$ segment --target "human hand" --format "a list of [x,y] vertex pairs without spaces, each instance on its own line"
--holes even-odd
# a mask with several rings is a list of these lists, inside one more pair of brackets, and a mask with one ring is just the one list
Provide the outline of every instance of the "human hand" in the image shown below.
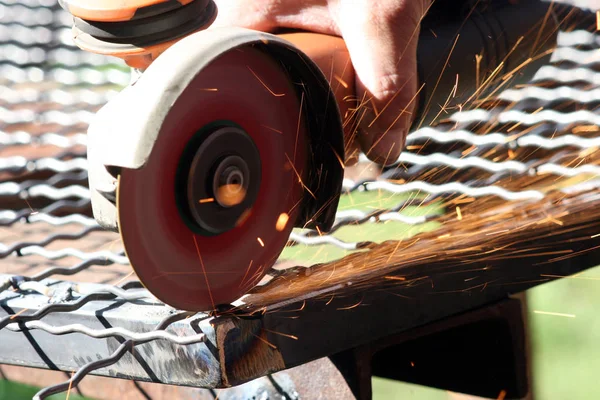
[[405,139],[414,117],[413,113],[417,102],[417,90],[418,82],[416,59],[420,22],[432,0],[215,0],[219,10],[218,16],[214,26],[237,26],[271,33],[280,28],[289,28],[343,37],[356,73],[356,89],[357,101],[361,108],[357,115],[358,121],[357,138],[363,151],[371,160],[383,165],[395,161],[404,147]]

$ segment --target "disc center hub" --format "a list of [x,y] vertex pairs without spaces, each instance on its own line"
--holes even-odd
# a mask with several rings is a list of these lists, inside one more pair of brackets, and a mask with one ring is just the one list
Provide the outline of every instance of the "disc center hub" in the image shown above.
[[248,189],[250,172],[247,164],[240,156],[228,156],[218,164],[214,177],[213,188],[214,197],[216,202],[223,207],[228,208],[241,204],[244,200]]
[[261,164],[259,152],[253,140],[242,128],[225,123],[217,123],[202,129],[197,133],[187,146],[181,158],[175,194],[178,198],[180,213],[186,223],[194,232],[211,236],[223,233],[236,227],[244,214],[253,206],[258,194],[261,181]]

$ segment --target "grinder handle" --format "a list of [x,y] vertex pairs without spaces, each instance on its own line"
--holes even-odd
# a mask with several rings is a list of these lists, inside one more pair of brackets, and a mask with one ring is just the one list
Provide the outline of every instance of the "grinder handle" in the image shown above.
[[[473,99],[479,99],[504,82],[500,79],[504,74],[516,71],[511,77],[519,82],[527,81],[540,64],[545,62],[556,42],[559,27],[568,24],[564,17],[569,15],[570,21],[581,20],[582,14],[574,13],[572,7],[562,6],[541,0],[494,0],[473,5],[473,1],[438,0],[422,23],[417,58],[420,91],[417,102],[413,127],[432,123],[436,117],[443,118],[448,112],[461,106],[471,106]],[[347,48],[342,38],[313,33],[297,32],[278,35],[289,41],[314,60],[329,80],[339,105],[346,132],[347,143],[351,143],[356,124],[352,117],[361,113],[353,111],[362,100],[356,98],[355,75]],[[525,62],[528,68],[516,68]],[[536,57],[545,52],[549,54],[545,57]],[[538,62],[527,61],[531,57]],[[469,104],[462,104],[469,99]]]
[[[299,32],[295,33],[281,34],[279,36],[289,41],[297,48],[310,57],[321,70],[328,80],[337,101],[344,126],[346,142],[348,145],[355,143],[352,136],[356,128],[352,122],[354,119],[351,110],[355,105],[355,98],[356,94],[355,85],[355,72],[351,62],[348,50],[343,39],[339,37],[313,33]],[[346,148],[346,154],[353,154],[350,148]]]

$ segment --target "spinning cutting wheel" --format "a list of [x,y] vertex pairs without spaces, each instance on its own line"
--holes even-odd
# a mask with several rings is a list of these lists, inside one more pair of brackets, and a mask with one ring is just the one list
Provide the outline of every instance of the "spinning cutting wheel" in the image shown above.
[[139,277],[156,296],[179,308],[210,309],[239,297],[259,281],[274,262],[285,245],[298,214],[303,192],[301,181],[305,179],[307,144],[307,131],[301,117],[301,104],[287,76],[274,60],[254,48],[246,48],[227,52],[202,69],[181,95],[166,118],[149,159],[142,169],[125,169],[121,170],[117,204],[120,231],[127,254]]

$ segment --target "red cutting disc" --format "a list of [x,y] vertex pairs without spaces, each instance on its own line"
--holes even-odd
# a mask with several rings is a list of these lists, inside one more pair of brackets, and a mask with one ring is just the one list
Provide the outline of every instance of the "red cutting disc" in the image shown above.
[[[275,261],[284,247],[294,224],[303,192],[300,180],[306,165],[307,135],[301,114],[301,102],[294,87],[276,61],[259,50],[248,47],[227,51],[199,73],[171,108],[146,165],[138,170],[125,169],[121,172],[117,201],[120,233],[130,262],[142,282],[155,296],[171,306],[186,310],[207,311],[236,300],[258,283]],[[253,140],[259,152],[261,161],[261,181],[257,200],[238,226],[222,234],[210,237],[195,233],[184,223],[178,210],[174,188],[180,158],[189,141],[202,128],[220,119],[230,121],[240,126]],[[289,221],[282,230],[283,213],[289,215]]]

